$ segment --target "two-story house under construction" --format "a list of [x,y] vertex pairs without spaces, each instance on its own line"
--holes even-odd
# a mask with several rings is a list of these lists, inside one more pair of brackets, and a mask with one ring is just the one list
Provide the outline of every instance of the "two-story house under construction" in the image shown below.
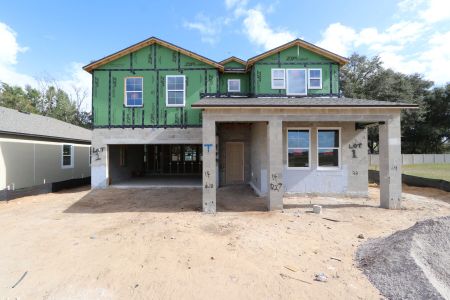
[[298,39],[251,58],[246,61],[233,57],[217,62],[157,38],[153,37],[84,66],[84,70],[92,74],[93,94],[93,135],[92,188],[101,188],[138,178],[142,184],[156,179],[160,182],[196,182],[203,190],[202,203],[204,212],[216,212],[216,188],[226,185],[248,184],[259,194],[266,197],[268,210],[283,208],[283,194],[329,194],[366,196],[368,192],[368,167],[367,126],[380,126],[380,157],[381,207],[399,208],[401,197],[400,113],[402,109],[416,107],[412,104],[345,98],[341,96],[339,82],[340,68],[347,63],[347,59],[302,40]]

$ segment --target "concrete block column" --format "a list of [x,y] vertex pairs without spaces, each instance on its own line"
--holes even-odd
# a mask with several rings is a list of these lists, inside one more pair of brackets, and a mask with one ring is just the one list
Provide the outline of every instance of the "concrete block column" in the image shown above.
[[94,129],[92,139],[92,149],[91,174],[91,189],[99,189],[106,188],[109,184],[109,160],[108,145],[104,141],[102,137],[102,133],[98,130]]
[[216,213],[216,171],[216,127],[215,120],[209,119],[204,113],[202,124],[202,139],[203,143],[202,147],[203,155],[202,153],[203,161],[203,185],[202,200],[203,212],[208,213]]
[[270,120],[267,127],[267,144],[268,166],[268,184],[269,190],[267,200],[267,206],[269,210],[279,210],[283,209],[283,197],[285,188],[283,181],[283,163],[282,120]]
[[396,114],[383,125],[379,125],[379,133],[380,153],[379,157],[380,179],[380,207],[391,209],[401,209],[401,203],[402,186],[401,169],[402,162],[401,151],[401,135],[400,114]]

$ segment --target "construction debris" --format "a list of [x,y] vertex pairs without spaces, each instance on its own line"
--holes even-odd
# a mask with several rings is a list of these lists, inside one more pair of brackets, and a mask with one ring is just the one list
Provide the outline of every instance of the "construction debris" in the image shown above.
[[334,257],[330,257],[330,259],[340,261],[338,262],[342,262],[342,260],[338,258]]
[[20,278],[11,288],[15,288],[24,278],[27,274],[28,272],[29,271],[25,271],[24,273]]
[[318,205],[313,205],[313,212],[316,214],[321,214],[322,212],[322,206]]
[[301,279],[295,278],[286,274],[282,273],[280,273],[280,275],[283,279],[287,279],[286,278],[295,280],[308,284],[312,284],[312,283]]
[[322,272],[320,273],[316,273],[315,275],[315,279],[313,280],[321,282],[326,282],[328,281],[328,277],[323,273]]

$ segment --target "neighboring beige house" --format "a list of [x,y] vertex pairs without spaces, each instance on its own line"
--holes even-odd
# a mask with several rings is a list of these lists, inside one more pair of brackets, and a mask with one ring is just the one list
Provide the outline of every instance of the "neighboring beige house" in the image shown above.
[[22,195],[55,191],[62,188],[90,182],[90,169],[91,157],[90,153],[91,131],[86,129],[51,118],[38,115],[20,112],[9,108],[0,107],[0,200],[8,200]]

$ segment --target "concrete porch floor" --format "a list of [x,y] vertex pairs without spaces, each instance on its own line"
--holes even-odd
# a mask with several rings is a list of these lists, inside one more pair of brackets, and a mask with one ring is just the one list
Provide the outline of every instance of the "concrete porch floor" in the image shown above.
[[[126,188],[124,183],[117,188],[115,185],[110,188],[89,191],[85,196],[68,208],[66,212],[73,213],[105,213],[128,212],[178,212],[201,211],[202,203],[202,188],[179,188],[163,187],[165,188],[154,187],[136,188],[132,187]],[[217,189],[217,212],[267,211],[266,203],[266,199],[257,196],[248,184],[227,186]],[[138,181],[133,184],[137,185]]]
[[202,179],[201,175],[150,175],[152,176],[139,177],[127,179],[116,183],[111,184],[111,188],[120,188],[124,189],[131,188],[202,188]]

